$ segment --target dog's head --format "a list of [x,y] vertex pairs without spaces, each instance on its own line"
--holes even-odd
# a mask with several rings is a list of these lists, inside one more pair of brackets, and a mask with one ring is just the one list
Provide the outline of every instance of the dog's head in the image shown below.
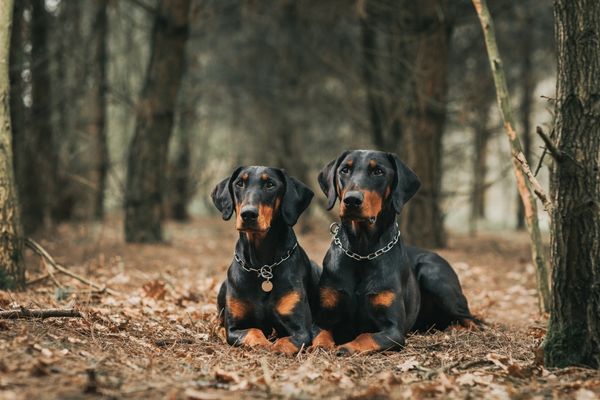
[[308,206],[314,194],[305,184],[290,176],[282,169],[260,166],[251,166],[249,167],[237,167],[230,177],[226,178],[216,185],[211,195],[212,200],[217,209],[221,211],[223,219],[229,220],[235,210],[236,216],[236,229],[245,232],[267,232],[276,220],[281,217],[288,225],[293,226],[301,214]]
[[395,154],[385,152],[368,150],[345,151],[337,158],[329,162],[319,174],[318,179],[321,188],[328,198],[327,208],[332,209],[338,197],[340,201],[339,215],[343,219],[374,222],[382,211],[391,207],[396,213],[400,213],[404,204],[416,193],[420,186],[420,181],[413,171],[408,168]]

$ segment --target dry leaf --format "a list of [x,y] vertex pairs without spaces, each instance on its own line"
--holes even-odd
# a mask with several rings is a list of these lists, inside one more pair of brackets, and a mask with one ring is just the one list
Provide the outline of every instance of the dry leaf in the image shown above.
[[160,300],[164,300],[166,293],[165,284],[166,283],[158,280],[154,280],[145,283],[142,287],[145,296],[153,299]]
[[216,380],[222,383],[238,383],[239,381],[239,377],[235,373],[222,370],[223,369],[215,369],[215,376]]
[[396,366],[397,370],[398,368],[400,372],[406,372],[413,369],[417,366],[419,365],[419,363],[415,357],[411,357],[411,358]]

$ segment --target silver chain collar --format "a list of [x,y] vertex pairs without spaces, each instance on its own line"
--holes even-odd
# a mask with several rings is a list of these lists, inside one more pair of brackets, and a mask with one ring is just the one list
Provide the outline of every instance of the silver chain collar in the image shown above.
[[367,255],[361,255],[344,248],[338,235],[340,229],[340,225],[334,221],[330,226],[330,232],[333,236],[333,240],[334,244],[340,248],[347,256],[357,261],[372,260],[390,251],[397,243],[400,237],[401,233],[399,229],[397,233],[392,240],[383,247]]
[[292,248],[279,260],[273,264],[265,265],[259,268],[246,267],[246,262],[240,258],[236,252],[234,252],[234,258],[246,272],[256,272],[259,276],[268,281],[273,277],[272,269],[287,260],[292,254],[298,246],[298,242],[296,242]]

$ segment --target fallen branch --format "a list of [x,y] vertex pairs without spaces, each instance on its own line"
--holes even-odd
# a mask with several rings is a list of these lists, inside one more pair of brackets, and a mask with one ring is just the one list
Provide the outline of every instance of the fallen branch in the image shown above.
[[30,319],[39,318],[43,319],[48,318],[64,317],[73,318],[78,318],[82,317],[81,313],[74,309],[45,309],[31,310],[24,308],[16,310],[10,310],[0,311],[0,319],[22,319],[26,318]]
[[155,345],[161,347],[173,345],[178,344],[185,345],[190,344],[194,344],[194,340],[190,338],[183,338],[179,339],[158,339],[154,341]]
[[26,282],[26,286],[34,285],[38,283],[42,282],[50,277],[51,276],[47,273],[39,277]]
[[552,203],[540,184],[533,174],[528,164],[524,154],[520,152],[514,155],[515,159],[520,163],[522,169],[532,186],[534,192],[541,201],[543,205],[545,210],[550,213],[552,208]]
[[51,266],[57,270],[71,277],[96,289],[101,292],[105,292],[111,295],[119,295],[120,293],[111,289],[107,288],[105,285],[101,285],[85,278],[67,269],[55,262],[45,249],[31,238],[27,238],[25,242],[26,246],[33,250],[37,254],[46,259]]

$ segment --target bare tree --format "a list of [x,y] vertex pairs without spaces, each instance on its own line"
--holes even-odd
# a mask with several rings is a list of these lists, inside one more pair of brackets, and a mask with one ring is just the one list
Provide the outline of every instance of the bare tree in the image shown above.
[[558,59],[557,96],[555,109],[554,146],[549,140],[547,144],[555,159],[551,180],[553,209],[551,227],[551,246],[553,270],[551,313],[544,349],[546,366],[586,365],[595,368],[600,367],[600,182],[600,126],[598,122],[600,83],[600,39],[598,31],[600,24],[600,2],[593,0],[556,0],[554,9],[556,40]]
[[31,29],[31,38],[32,76],[31,87],[32,107],[31,114],[32,124],[25,139],[26,153],[26,158],[23,162],[26,181],[22,182],[23,186],[21,202],[23,209],[23,223],[26,232],[31,232],[41,227],[50,225],[53,219],[52,214],[56,197],[56,172],[57,168],[54,138],[51,120],[51,103],[52,96],[49,71],[50,60],[48,39],[49,35],[50,16],[46,10],[44,0],[32,0]]
[[107,49],[108,22],[107,13],[108,0],[95,0],[92,5],[91,52],[88,78],[85,86],[86,90],[83,114],[83,129],[86,139],[86,153],[89,157],[86,162],[85,177],[90,185],[84,193],[84,197],[81,201],[86,211],[85,215],[100,219],[104,216],[104,195],[108,163],[108,153],[106,131],[106,127]]
[[188,37],[190,0],[163,0],[159,4],[155,17],[151,44],[151,54],[144,86],[137,109],[136,127],[129,151],[125,205],[125,234],[127,242],[157,242],[163,239],[162,226],[163,215],[162,208],[162,199],[165,188],[165,182],[168,147],[174,120],[175,106],[183,72],[185,48]]
[[9,99],[10,95],[9,80],[9,47],[11,31],[11,24],[13,13],[13,0],[6,0],[0,3],[0,289],[24,286],[25,278],[25,271],[22,256],[22,246],[16,190],[14,182],[11,137],[11,128]]
[[442,137],[445,125],[448,83],[447,79],[449,50],[452,23],[448,9],[448,5],[445,0],[427,0],[417,2],[415,15],[414,30],[416,41],[416,49],[414,61],[412,65],[412,98],[406,117],[404,157],[420,178],[422,185],[420,190],[407,206],[402,218],[403,231],[410,242],[420,246],[443,247],[446,242],[446,238],[441,207],[442,149]]

